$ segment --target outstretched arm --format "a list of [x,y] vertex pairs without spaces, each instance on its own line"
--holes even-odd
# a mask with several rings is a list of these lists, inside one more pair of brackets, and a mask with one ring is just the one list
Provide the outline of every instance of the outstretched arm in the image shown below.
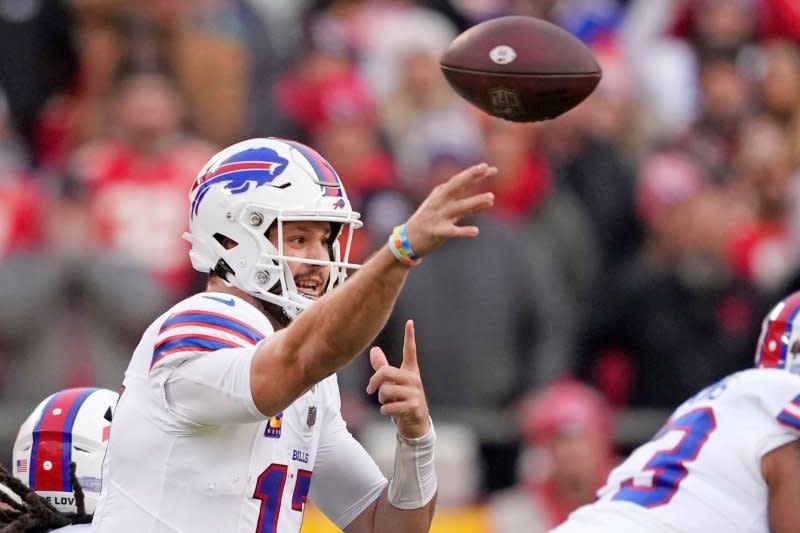
[[[371,342],[386,322],[410,268],[396,260],[388,247],[384,246],[343,285],[327,294],[306,310],[286,328],[260,344],[253,359],[251,370],[251,389],[256,406],[263,414],[272,415],[282,410],[309,388],[345,365]],[[475,187],[483,179],[496,173],[496,168],[481,164],[465,170],[435,188],[406,223],[408,241],[418,256],[423,257],[431,253],[448,239],[475,237],[478,233],[478,227],[457,225],[462,218],[489,208],[494,200],[492,193],[474,194]]]

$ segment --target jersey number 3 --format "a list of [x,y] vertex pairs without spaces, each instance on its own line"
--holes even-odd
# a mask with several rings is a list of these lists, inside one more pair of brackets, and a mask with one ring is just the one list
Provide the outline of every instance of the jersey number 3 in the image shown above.
[[[257,533],[276,533],[278,529],[278,522],[284,488],[287,478],[288,466],[279,464],[272,464],[259,476],[253,497],[262,501],[258,520]],[[292,510],[302,512],[310,487],[312,472],[307,470],[300,469],[297,473],[291,503]]]
[[684,464],[694,460],[716,425],[714,414],[710,408],[701,408],[689,412],[678,418],[667,423],[659,432],[656,437],[671,431],[680,431],[685,434],[672,449],[657,452],[644,467],[644,472],[652,472],[652,483],[648,486],[635,486],[633,478],[626,479],[612,499],[619,501],[628,501],[646,507],[655,507],[668,503],[676,492],[683,479],[687,476],[688,472]]

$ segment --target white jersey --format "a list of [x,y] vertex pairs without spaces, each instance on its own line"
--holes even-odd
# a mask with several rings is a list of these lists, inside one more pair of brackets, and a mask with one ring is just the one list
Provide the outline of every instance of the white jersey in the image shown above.
[[125,374],[124,387],[115,413],[103,473],[102,490],[92,525],[92,533],[218,532],[233,533],[298,533],[307,496],[342,529],[376,499],[387,482],[372,459],[347,430],[340,413],[340,398],[335,374],[315,385],[280,414],[268,418],[258,411],[250,390],[250,363],[258,342],[267,342],[274,329],[262,312],[241,299],[222,293],[201,293],[182,301],[156,320],[145,332]]
[[612,530],[616,533],[706,533],[711,532],[768,533],[768,489],[761,473],[761,459],[767,453],[782,445],[800,438],[800,377],[781,369],[751,369],[733,374],[697,394],[682,404],[652,440],[636,449],[629,458],[611,472],[606,485],[599,490],[596,502],[578,509],[554,533],[583,533]]

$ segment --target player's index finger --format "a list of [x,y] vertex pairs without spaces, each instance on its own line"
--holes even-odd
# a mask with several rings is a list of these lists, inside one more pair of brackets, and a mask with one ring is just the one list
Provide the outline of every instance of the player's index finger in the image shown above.
[[450,180],[445,183],[449,190],[460,190],[469,185],[475,183],[484,177],[490,169],[489,165],[485,163],[481,163],[468,168],[453,176]]
[[405,333],[403,349],[403,361],[401,366],[404,368],[414,367],[416,370],[417,366],[417,353],[415,337],[415,329],[413,320],[408,320],[405,325]]

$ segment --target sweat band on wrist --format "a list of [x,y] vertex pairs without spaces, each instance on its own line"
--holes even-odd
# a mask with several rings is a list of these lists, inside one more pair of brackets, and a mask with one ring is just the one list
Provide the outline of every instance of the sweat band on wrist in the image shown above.
[[419,264],[421,260],[413,250],[408,241],[406,229],[406,225],[403,224],[395,227],[388,240],[388,245],[390,250],[396,259],[405,265],[412,266]]
[[432,422],[428,434],[421,437],[412,439],[404,437],[398,433],[393,476],[388,489],[388,500],[395,507],[402,509],[417,509],[423,507],[429,503],[437,491],[437,479],[434,464],[434,447],[436,436]]

